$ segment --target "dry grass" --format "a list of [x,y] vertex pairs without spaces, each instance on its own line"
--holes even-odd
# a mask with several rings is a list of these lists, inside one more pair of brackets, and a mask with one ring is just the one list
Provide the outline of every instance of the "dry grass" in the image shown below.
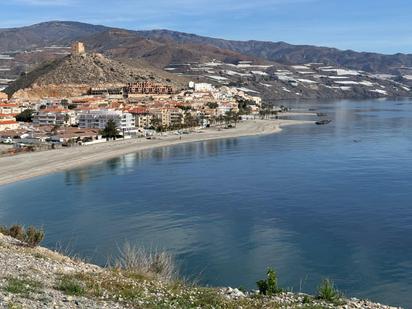
[[126,242],[122,248],[119,248],[119,252],[118,256],[115,260],[114,267],[125,270],[129,272],[151,276],[153,276],[166,281],[171,281],[177,278],[178,272],[174,258],[170,253],[157,249],[147,250],[146,248],[134,246],[127,242]]

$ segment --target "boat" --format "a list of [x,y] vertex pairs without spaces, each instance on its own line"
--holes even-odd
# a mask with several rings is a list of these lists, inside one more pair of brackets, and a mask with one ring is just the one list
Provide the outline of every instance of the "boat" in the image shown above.
[[320,121],[316,121],[315,124],[318,125],[324,125],[328,124],[333,120],[318,120]]

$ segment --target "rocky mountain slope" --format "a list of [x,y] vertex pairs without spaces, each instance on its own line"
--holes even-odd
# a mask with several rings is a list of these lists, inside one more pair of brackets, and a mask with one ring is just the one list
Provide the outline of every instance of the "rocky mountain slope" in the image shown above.
[[44,47],[52,45],[66,45],[66,44],[87,36],[104,31],[109,28],[106,27],[76,22],[64,21],[66,22],[52,21],[19,28],[6,28],[0,29],[0,53],[9,52],[30,50]]
[[153,30],[151,31],[143,31],[137,32],[142,36],[153,40],[162,41],[170,41],[183,44],[188,44],[207,45],[229,50],[253,57],[286,64],[322,63],[326,65],[340,66],[360,70],[377,73],[399,74],[404,70],[410,70],[412,66],[412,54],[404,54],[386,55],[377,53],[363,52],[357,52],[350,50],[341,50],[334,48],[305,45],[294,45],[283,42],[257,41],[236,41],[205,37],[196,35],[166,30]]
[[242,60],[256,60],[256,58],[231,51],[212,46],[205,45],[200,48],[198,45],[188,43],[188,44],[177,43],[170,41],[160,41],[148,39],[140,35],[136,32],[118,29],[111,29],[85,38],[84,41],[89,49],[102,53],[113,59],[140,59],[151,65],[162,68],[175,63],[198,62],[210,61],[214,59],[219,60],[224,62],[235,63]]
[[88,53],[77,55],[69,55],[46,64],[24,75],[9,85],[9,87],[4,91],[10,95],[21,96],[47,96],[49,90],[51,96],[56,96],[56,88],[61,89],[61,96],[72,95],[79,95],[85,92],[85,90],[92,86],[113,85],[123,85],[129,82],[135,82],[149,80],[166,84],[170,84],[176,88],[182,87],[187,83],[184,79],[166,72],[158,70],[154,68],[146,67],[137,68],[114,60],[109,59],[98,53]]
[[203,63],[190,63],[182,65],[172,65],[165,69],[180,74],[197,82],[208,82],[218,86],[227,85],[238,88],[251,95],[261,96],[267,104],[277,100],[304,99],[341,99],[346,98],[357,99],[387,97],[405,97],[411,94],[411,88],[404,84],[393,80],[387,77],[369,73],[364,71],[342,69],[337,67],[314,63],[302,65],[294,65],[290,66],[277,64],[269,64],[263,65],[246,61],[235,64],[214,61]]

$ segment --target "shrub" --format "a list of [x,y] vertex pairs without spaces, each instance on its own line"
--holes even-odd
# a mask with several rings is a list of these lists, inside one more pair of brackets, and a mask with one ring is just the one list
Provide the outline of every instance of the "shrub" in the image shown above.
[[122,249],[119,249],[119,255],[115,261],[115,266],[121,269],[131,272],[139,274],[154,275],[160,278],[168,281],[174,279],[177,275],[177,268],[172,255],[166,252],[157,250],[148,250],[144,248],[132,246],[126,242]]
[[41,229],[36,229],[35,227],[31,226],[27,229],[26,233],[24,242],[25,241],[29,246],[33,247],[37,246],[43,241],[45,234],[43,230]]
[[39,282],[34,280],[18,278],[7,278],[7,282],[4,288],[4,290],[10,293],[17,294],[28,294],[32,292],[38,292],[43,285]]
[[64,294],[74,296],[81,296],[85,294],[85,289],[83,284],[79,281],[68,276],[63,276],[60,280],[59,285],[58,283],[57,289],[63,292]]
[[256,283],[259,290],[259,293],[265,295],[272,295],[280,293],[284,290],[278,287],[277,276],[275,271],[271,268],[269,268],[267,272],[267,276],[266,279],[257,281]]
[[23,227],[20,225],[14,225],[10,227],[8,235],[16,239],[23,241],[24,239],[25,232]]
[[0,226],[0,233],[14,238],[23,242],[28,245],[28,246],[33,247],[37,246],[43,241],[45,234],[43,229],[38,229],[32,226],[30,226],[26,231],[23,226],[19,225],[14,225],[9,228],[8,228],[4,226]]
[[342,294],[336,289],[333,282],[329,279],[324,279],[320,285],[318,289],[318,293],[317,298],[320,299],[333,302],[337,301],[342,298]]

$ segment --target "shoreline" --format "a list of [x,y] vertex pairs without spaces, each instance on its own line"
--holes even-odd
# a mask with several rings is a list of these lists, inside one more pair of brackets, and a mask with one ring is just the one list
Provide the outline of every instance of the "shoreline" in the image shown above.
[[297,125],[314,124],[314,121],[298,120],[289,120],[277,119],[275,120],[248,120],[237,123],[236,128],[226,129],[209,128],[200,130],[203,133],[191,133],[186,135],[182,135],[182,139],[175,135],[161,136],[150,140],[143,138],[113,141],[105,143],[92,145],[22,154],[15,156],[0,158],[0,186],[51,174],[83,166],[110,159],[131,153],[162,147],[167,147],[187,143],[221,139],[263,135],[279,133],[284,126]]

